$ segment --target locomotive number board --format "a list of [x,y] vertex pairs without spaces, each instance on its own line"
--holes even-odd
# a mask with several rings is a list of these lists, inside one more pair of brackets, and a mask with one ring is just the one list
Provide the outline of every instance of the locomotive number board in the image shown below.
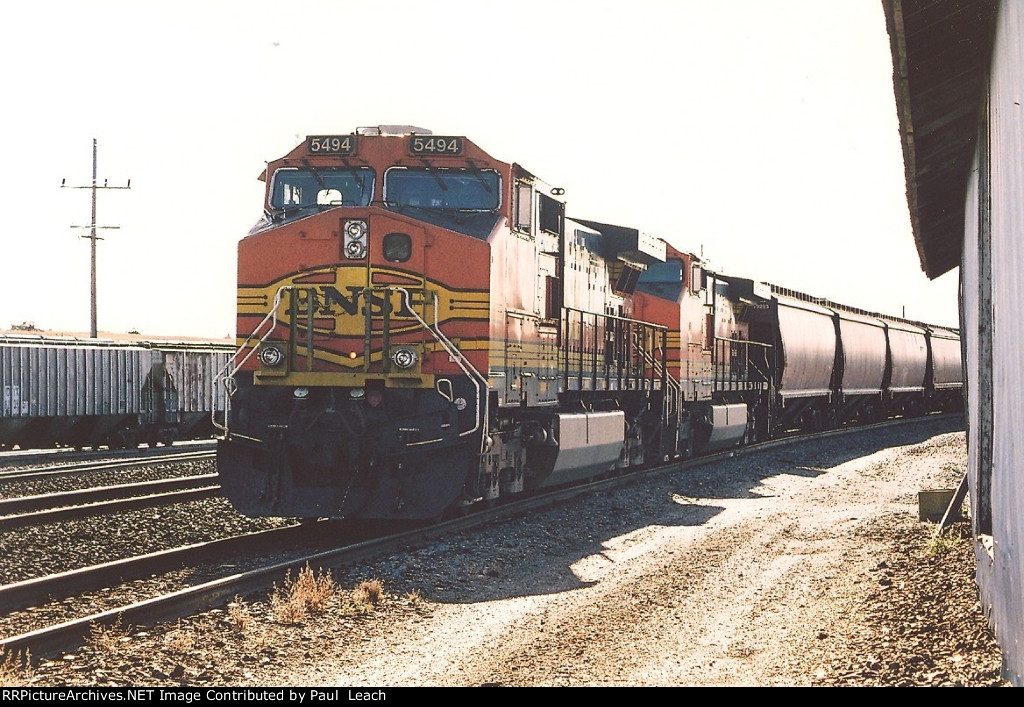
[[417,135],[409,138],[409,149],[411,154],[418,155],[460,155],[463,149],[463,138],[447,136],[427,136]]
[[332,136],[329,135],[325,136],[308,136],[306,141],[307,151],[311,154],[350,155],[355,154],[356,144],[356,138],[352,135],[344,135]]

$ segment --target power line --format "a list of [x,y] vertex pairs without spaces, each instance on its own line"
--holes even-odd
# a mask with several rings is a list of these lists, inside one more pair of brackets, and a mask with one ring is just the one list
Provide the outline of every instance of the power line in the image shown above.
[[124,186],[108,186],[106,179],[102,185],[98,185],[97,172],[97,139],[93,140],[92,180],[91,185],[72,186],[66,184],[66,179],[62,179],[61,188],[91,189],[91,222],[89,226],[71,226],[72,229],[89,229],[90,234],[81,236],[91,241],[91,273],[90,286],[91,318],[90,334],[91,338],[97,338],[97,289],[96,266],[96,251],[97,241],[102,239],[97,234],[98,229],[119,229],[119,226],[97,226],[97,191],[101,189],[130,189],[130,178]]

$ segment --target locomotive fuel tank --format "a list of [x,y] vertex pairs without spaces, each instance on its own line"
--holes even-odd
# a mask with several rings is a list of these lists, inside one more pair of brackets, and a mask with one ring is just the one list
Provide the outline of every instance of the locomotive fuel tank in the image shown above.
[[527,426],[527,488],[549,487],[598,475],[612,469],[620,458],[625,439],[625,414],[621,411],[561,414],[552,415],[543,425]]
[[703,404],[698,406],[694,421],[696,441],[695,448],[698,453],[709,453],[737,446],[742,442],[748,427],[748,406],[742,402],[731,404]]

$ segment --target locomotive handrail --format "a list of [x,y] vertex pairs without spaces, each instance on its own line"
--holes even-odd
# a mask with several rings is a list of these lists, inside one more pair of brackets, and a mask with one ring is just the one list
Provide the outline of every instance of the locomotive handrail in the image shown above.
[[[722,337],[715,335],[713,339],[713,383],[716,389],[735,390],[749,389],[749,384],[754,383],[761,385],[770,381],[769,372],[761,368],[751,355],[751,348],[764,350],[767,364],[767,352],[775,347],[771,344],[739,338]],[[743,352],[742,357],[744,362],[740,370],[736,371],[736,365],[732,358],[741,348]],[[750,375],[751,370],[761,378],[756,378]],[[722,362],[728,354],[729,358],[728,362]]]
[[[216,420],[216,411],[212,411],[211,418],[213,426],[224,432],[228,432],[230,404],[231,399],[237,387],[234,381],[234,376],[256,351],[259,345],[263,343],[275,329],[277,324],[277,313],[284,292],[296,289],[293,285],[286,285],[280,287],[275,294],[272,307],[268,313],[246,338],[214,379],[214,388],[221,380],[227,394],[225,403],[223,426]],[[241,361],[235,362],[241,352],[249,346],[255,336],[268,321],[272,322],[269,328],[260,338]]]
[[[564,323],[565,346],[559,355],[563,368],[562,373],[567,389],[574,378],[582,391],[585,378],[589,379],[592,389],[596,389],[597,382],[603,377],[605,384],[613,377],[621,384],[624,380],[631,385],[641,385],[647,389],[647,370],[637,370],[627,361],[642,362],[645,366],[651,362],[647,349],[647,336],[660,333],[664,336],[669,331],[667,326],[641,320],[604,313],[593,312],[572,307],[563,307],[561,316]],[[613,324],[614,338],[617,348],[614,362],[608,360],[606,354],[603,364],[604,374],[599,373],[597,332],[603,323],[607,335],[611,331],[608,327]],[[650,387],[654,387],[654,376],[663,374],[650,365]],[[587,319],[592,319],[593,337],[587,337]],[[574,322],[579,327],[578,337],[572,335]],[[570,364],[578,365],[576,372],[570,376]],[[590,367],[590,374],[586,373],[588,363]],[[645,340],[640,340],[641,332]],[[610,339],[605,339],[606,346]],[[571,355],[575,360],[570,361]]]
[[487,423],[488,413],[486,409],[488,403],[486,395],[482,407],[480,402],[481,394],[481,383],[486,387],[487,382],[485,377],[476,369],[468,359],[440,330],[438,319],[438,296],[436,292],[432,292],[434,319],[434,327],[431,326],[413,309],[410,292],[405,288],[390,286],[390,290],[402,293],[407,309],[420,324],[426,330],[438,341],[451,358],[462,370],[473,383],[475,390],[477,418],[472,428],[459,433],[460,437],[471,435],[481,428],[481,454],[485,446],[488,435]]

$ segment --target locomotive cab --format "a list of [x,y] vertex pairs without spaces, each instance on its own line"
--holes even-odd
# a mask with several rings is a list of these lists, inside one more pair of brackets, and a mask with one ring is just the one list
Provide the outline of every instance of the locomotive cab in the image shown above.
[[267,164],[264,215],[238,247],[238,353],[228,379],[233,396],[218,456],[225,490],[235,505],[249,514],[343,517],[420,518],[436,516],[460,494],[481,450],[486,424],[489,295],[489,237],[504,214],[508,167],[492,159],[463,137],[437,137],[413,128],[384,128],[340,136],[312,136],[285,157]]

